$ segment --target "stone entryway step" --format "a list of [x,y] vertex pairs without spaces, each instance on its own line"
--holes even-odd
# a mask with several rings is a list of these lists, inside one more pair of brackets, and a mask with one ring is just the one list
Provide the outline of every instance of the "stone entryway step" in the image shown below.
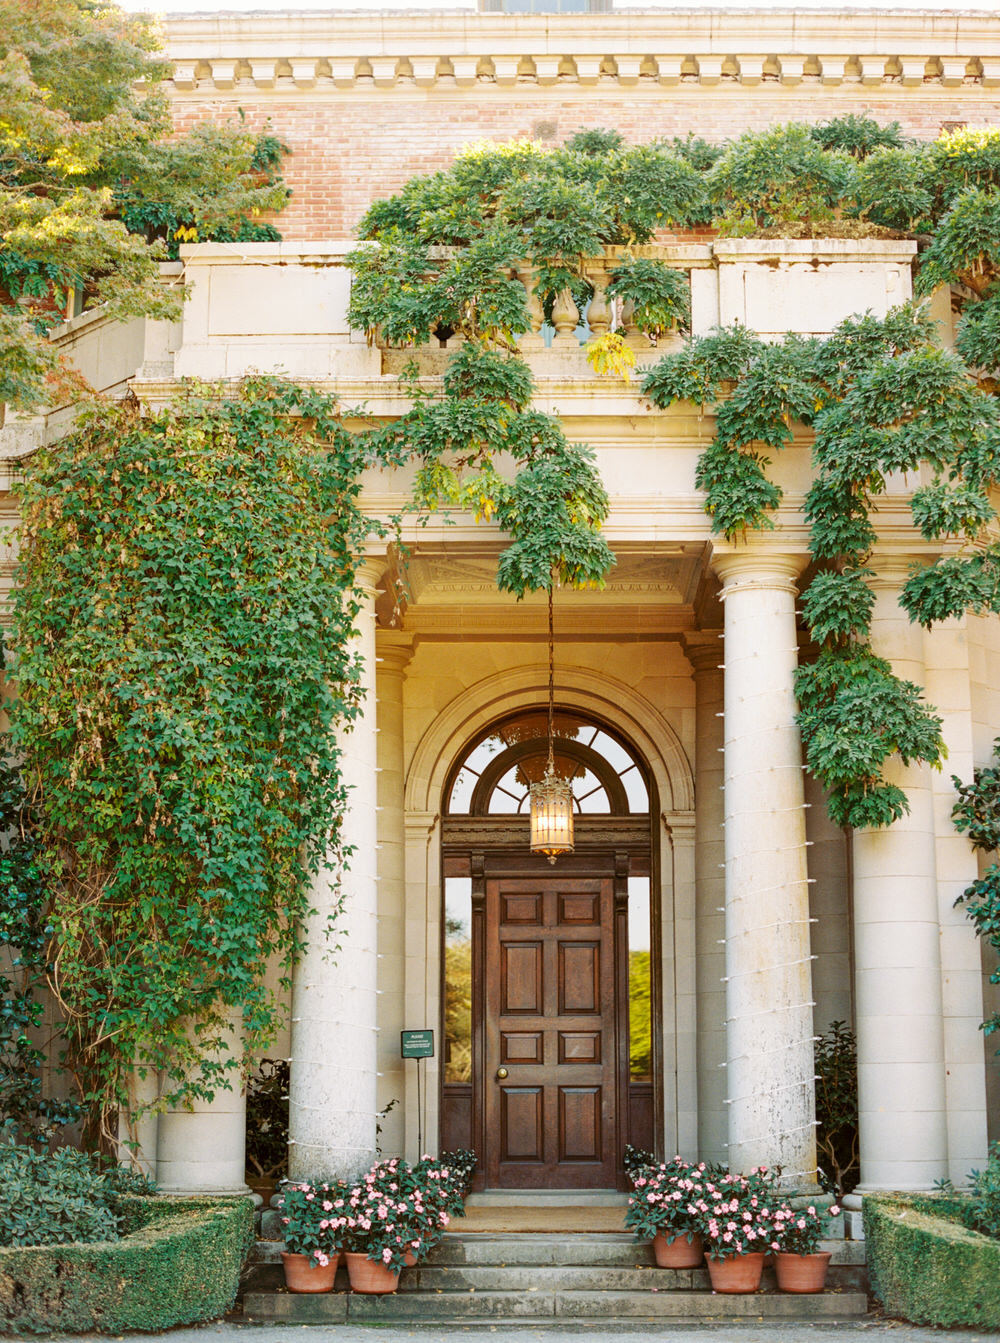
[[509,1320],[524,1323],[542,1323],[556,1319],[595,1320],[627,1319],[631,1321],[671,1319],[680,1322],[742,1319],[838,1322],[862,1317],[867,1311],[867,1297],[857,1292],[829,1292],[815,1296],[796,1296],[765,1292],[739,1296],[687,1291],[509,1291],[400,1293],[379,1297],[337,1293],[316,1296],[250,1292],[244,1299],[244,1314],[248,1321],[263,1323],[314,1324],[357,1323],[461,1323],[473,1320]]

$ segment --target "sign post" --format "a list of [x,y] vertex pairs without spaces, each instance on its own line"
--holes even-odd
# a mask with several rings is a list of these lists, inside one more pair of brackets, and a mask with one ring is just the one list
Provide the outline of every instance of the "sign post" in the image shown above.
[[423,1156],[423,1109],[421,1079],[421,1060],[434,1056],[434,1031],[431,1029],[401,1030],[401,1058],[406,1059],[411,1058],[416,1060],[417,1076],[418,1128],[418,1159]]

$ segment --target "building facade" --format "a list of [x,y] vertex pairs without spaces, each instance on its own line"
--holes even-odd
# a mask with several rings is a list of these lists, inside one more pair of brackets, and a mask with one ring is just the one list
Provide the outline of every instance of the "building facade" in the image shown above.
[[[393,552],[367,555],[359,636],[366,674],[366,711],[344,743],[352,799],[345,838],[355,846],[336,954],[319,934],[339,890],[331,878],[317,886],[310,949],[296,970],[286,1033],[272,1052],[291,1060],[290,1158],[292,1174],[353,1173],[371,1160],[378,1111],[384,1152],[474,1146],[485,1189],[622,1188],[625,1143],[746,1167],[780,1164],[789,1183],[811,1188],[816,1176],[813,1039],[841,1020],[858,1032],[862,1188],[927,1188],[944,1176],[961,1182],[997,1135],[1000,1074],[979,1024],[992,1008],[979,942],[955,899],[977,875],[977,858],[951,825],[952,773],[969,779],[1000,731],[1000,621],[971,616],[925,631],[909,623],[896,598],[912,560],[932,553],[909,519],[910,479],[893,479],[881,509],[873,645],[941,711],[949,769],[897,768],[911,812],[888,831],[843,833],[828,820],[821,789],[803,769],[792,682],[804,639],[795,611],[808,551],[802,504],[810,473],[809,437],[801,431],[773,469],[785,493],[776,531],[733,545],[713,536],[693,479],[698,455],[712,439],[712,418],[694,404],[653,412],[630,383],[592,372],[585,348],[602,323],[568,310],[522,337],[541,407],[594,449],[612,500],[606,532],[618,559],[603,592],[556,592],[556,758],[575,783],[576,852],[552,865],[529,854],[526,792],[546,759],[547,646],[544,595],[517,603],[496,590],[497,529],[462,515],[410,530],[405,565]],[[370,344],[347,325],[351,230],[366,206],[475,139],[526,136],[557,144],[582,126],[616,127],[634,141],[691,131],[718,140],[750,127],[865,111],[918,137],[1000,120],[1000,33],[990,15],[685,11],[577,16],[253,14],[171,19],[166,26],[177,124],[242,112],[288,142],[292,203],[278,222],[284,242],[189,245],[167,270],[191,286],[182,322],[110,325],[98,311],[72,319],[57,337],[93,384],[160,404],[184,377],[229,378],[264,369],[315,382],[386,420],[407,406],[397,375],[414,354],[429,389],[442,374],[449,346],[402,352]],[[883,313],[912,295],[913,242],[721,240],[706,233],[662,238],[651,251],[690,275],[694,333],[737,320],[764,335],[826,333],[853,312]],[[146,1121],[143,1152],[165,1189],[230,1189],[243,1185],[243,1098],[223,1093],[212,1104]],[[365,506],[383,516],[405,504],[411,478],[398,472],[371,475]],[[63,429],[67,409],[4,429],[11,454]],[[433,1057],[403,1059],[400,1031],[434,1030]],[[932,302],[943,343],[952,340],[951,302],[941,293]],[[600,304],[609,258],[594,258],[589,271]],[[657,353],[631,333],[640,360]]]

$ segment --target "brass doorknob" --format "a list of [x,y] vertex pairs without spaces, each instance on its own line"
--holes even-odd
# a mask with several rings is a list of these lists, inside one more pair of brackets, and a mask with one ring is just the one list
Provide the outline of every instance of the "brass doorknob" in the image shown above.
[[497,1070],[496,1075],[497,1080],[502,1080],[507,1078],[508,1074],[508,1069],[502,1067]]

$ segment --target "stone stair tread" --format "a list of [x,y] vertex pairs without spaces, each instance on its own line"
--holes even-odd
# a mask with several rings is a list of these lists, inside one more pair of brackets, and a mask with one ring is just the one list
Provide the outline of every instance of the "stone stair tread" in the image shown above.
[[[637,1242],[629,1235],[602,1233],[570,1238],[533,1235],[483,1235],[448,1233],[421,1266],[440,1268],[456,1266],[557,1267],[585,1266],[596,1268],[636,1268],[655,1265],[651,1245]],[[864,1266],[866,1262],[865,1243],[860,1241],[832,1240],[823,1242],[821,1248],[832,1252],[831,1267]],[[281,1241],[257,1241],[249,1260],[251,1265],[281,1264],[280,1254],[284,1247]]]
[[349,1293],[307,1296],[284,1293],[247,1293],[243,1309],[248,1320],[289,1322],[301,1324],[383,1320],[387,1322],[454,1321],[488,1318],[543,1322],[554,1317],[607,1320],[611,1318],[693,1320],[739,1318],[818,1320],[856,1319],[867,1312],[867,1298],[860,1292],[829,1292],[813,1296],[798,1296],[765,1291],[744,1296],[724,1295],[708,1292],[610,1291],[534,1292],[496,1290],[483,1292],[398,1293],[376,1298]]

